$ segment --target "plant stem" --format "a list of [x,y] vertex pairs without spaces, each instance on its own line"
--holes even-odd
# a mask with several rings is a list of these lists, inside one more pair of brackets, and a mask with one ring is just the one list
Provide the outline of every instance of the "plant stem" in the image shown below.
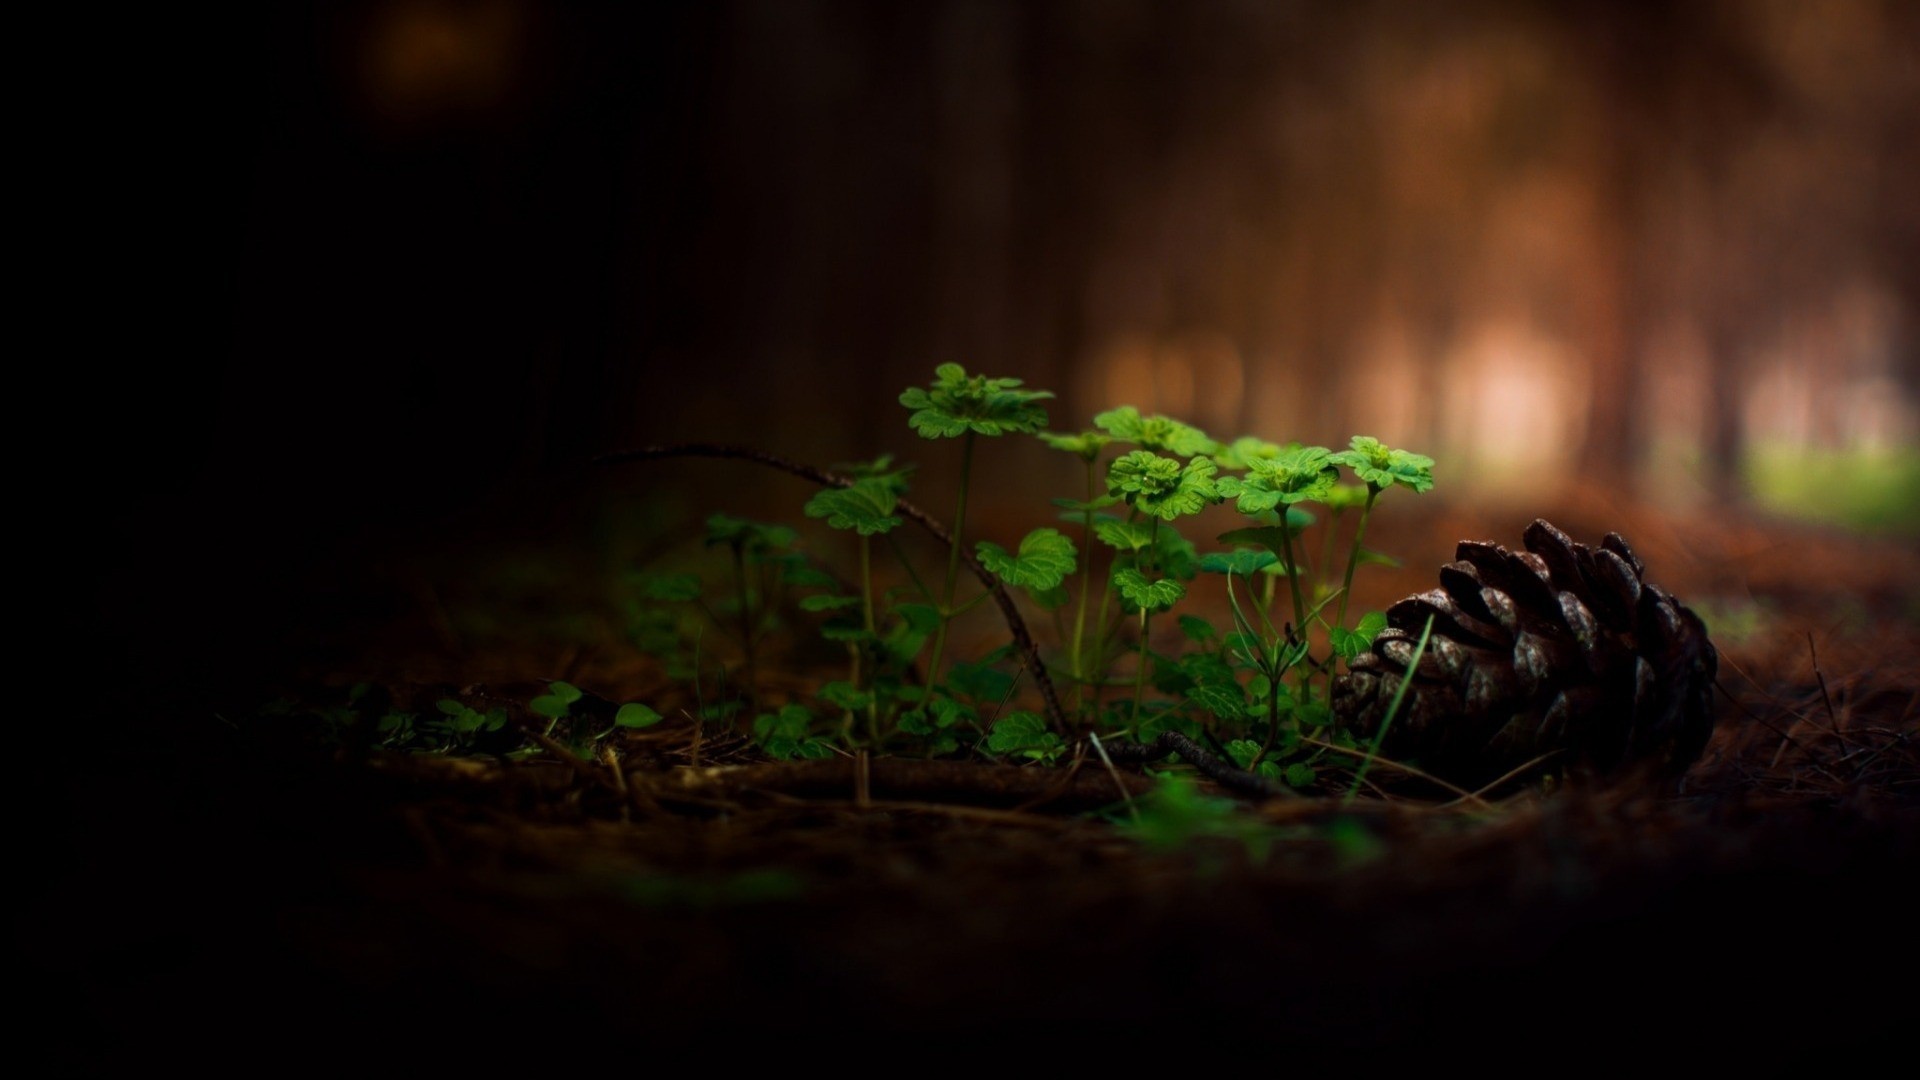
[[1278,724],[1278,692],[1283,684],[1279,679],[1269,676],[1270,683],[1268,697],[1268,721],[1269,729],[1259,751],[1247,767],[1249,771],[1256,769],[1261,762],[1265,760],[1277,740]]
[[[855,478],[797,462],[756,448],[714,443],[691,443],[667,445],[652,445],[604,455],[594,460],[601,466],[674,457],[701,457],[748,461],[788,473],[822,486],[845,488],[855,485]],[[1068,730],[1066,718],[1056,692],[1027,624],[1004,585],[972,555],[963,551],[959,555],[973,575],[982,582],[1001,611],[1008,630],[1038,688],[1050,723],[1058,730]],[[938,542],[954,545],[954,539],[940,522],[925,510],[904,499],[897,501],[896,512],[918,524]]]
[[1372,508],[1381,489],[1369,484],[1369,493],[1357,525],[1344,574],[1342,592],[1337,609],[1335,626],[1344,628],[1344,621],[1353,579],[1362,548],[1362,543]]
[[[1141,624],[1139,654],[1134,684],[1133,699],[1129,728],[1137,735],[1139,715],[1148,660],[1149,633],[1151,609],[1143,605],[1141,609]],[[1146,552],[1151,556],[1157,554],[1157,536],[1160,520],[1155,516],[1150,527],[1150,537]],[[1153,568],[1157,579],[1158,569],[1156,557]]]
[[938,684],[949,624],[953,616],[953,599],[957,584],[974,441],[975,435],[970,429],[962,436],[963,444],[959,492],[938,627],[929,665],[923,702],[930,700],[934,687]]
[[735,542],[731,544],[735,565],[737,590],[739,595],[742,632],[741,643],[743,649],[747,696],[752,710],[757,713],[759,708],[753,617],[750,591],[747,584],[747,575],[743,543]]
[[1292,533],[1284,507],[1280,516],[1280,525],[1283,536],[1284,566],[1287,574],[1295,612],[1295,626],[1301,640],[1305,640],[1307,635],[1305,608],[1299,581],[1299,574],[1294,558]]
[[1071,672],[1076,684],[1074,713],[1076,721],[1083,719],[1085,696],[1086,660],[1084,656],[1084,633],[1095,551],[1094,514],[1091,504],[1095,497],[1095,462],[1089,459],[1086,464],[1086,508],[1083,514],[1084,528],[1080,594],[1078,600],[1071,651]]
[[1141,610],[1141,625],[1137,667],[1133,690],[1133,700],[1128,729],[1137,737],[1140,709],[1148,660],[1148,650],[1150,613],[1144,606]]
[[[856,656],[868,649],[873,648],[876,629],[871,570],[871,539],[869,535],[861,534],[859,544],[860,549],[863,615],[863,624],[868,636],[866,640],[856,643],[858,651]],[[867,708],[869,735],[877,745],[880,738],[877,701],[870,693]],[[854,680],[855,690],[869,689],[862,686],[857,669]]]

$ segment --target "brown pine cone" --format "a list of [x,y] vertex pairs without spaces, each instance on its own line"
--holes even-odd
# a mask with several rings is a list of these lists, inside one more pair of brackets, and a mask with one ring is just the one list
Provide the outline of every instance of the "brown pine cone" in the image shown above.
[[1548,752],[1558,752],[1540,766],[1545,772],[1611,776],[1641,766],[1675,776],[1699,757],[1713,726],[1712,692],[1718,656],[1699,617],[1644,577],[1644,566],[1619,534],[1609,534],[1597,550],[1578,543],[1542,519],[1525,530],[1526,552],[1514,553],[1492,543],[1466,541],[1440,573],[1441,588],[1400,600],[1387,611],[1389,625],[1333,684],[1332,708],[1356,733],[1369,738],[1379,729],[1430,615],[1432,634],[1399,711],[1382,742],[1381,753],[1461,785],[1482,785]]

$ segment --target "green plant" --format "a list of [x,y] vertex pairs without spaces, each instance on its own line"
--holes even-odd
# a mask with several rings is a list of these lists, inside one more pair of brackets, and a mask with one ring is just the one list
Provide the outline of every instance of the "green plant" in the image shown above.
[[976,436],[994,437],[1010,433],[1036,433],[1047,423],[1047,414],[1036,402],[1054,397],[1050,391],[1021,390],[1023,379],[969,376],[961,364],[939,364],[931,388],[912,387],[900,394],[900,403],[913,411],[908,422],[924,439],[961,437],[962,447],[958,502],[953,521],[950,552],[939,611],[940,619],[927,672],[928,691],[939,681],[949,623],[955,615],[954,596],[957,585]]
[[[1341,451],[1243,436],[1224,443],[1178,419],[1124,406],[1100,412],[1089,429],[1074,433],[1044,432],[1046,392],[944,363],[930,385],[901,393],[911,428],[924,438],[962,440],[952,531],[906,500],[908,471],[887,457],[826,472],[748,449],[713,446],[644,448],[619,460],[694,454],[755,460],[820,484],[803,513],[852,538],[857,584],[841,585],[831,573],[797,567],[806,558],[793,535],[710,528],[710,543],[731,545],[736,583],[746,583],[755,558],[796,568],[778,580],[814,588],[798,606],[847,651],[846,677],[822,685],[816,700],[840,715],[836,730],[819,730],[811,711],[797,704],[753,713],[755,738],[774,757],[818,756],[836,749],[910,747],[930,755],[973,752],[1045,763],[1056,761],[1080,736],[1125,734],[1146,742],[1165,732],[1213,740],[1220,757],[1270,783],[1301,789],[1323,785],[1330,752],[1346,767],[1365,753],[1329,707],[1328,685],[1343,663],[1367,649],[1386,621],[1375,611],[1349,622],[1350,595],[1359,565],[1388,559],[1364,546],[1377,502],[1393,486],[1420,493],[1432,488],[1432,460],[1360,435]],[[1077,497],[1052,500],[1065,526],[1037,523],[1014,543],[965,538],[978,437],[1026,433],[1078,462],[1083,482]],[[947,656],[952,620],[990,599],[1002,610],[1012,641],[978,662]],[[737,585],[729,623],[734,638],[752,642],[771,625],[768,592],[777,582]],[[1223,577],[1232,623],[1223,628],[1178,609],[1201,573]],[[1218,535],[1228,549],[1201,554],[1179,529],[1224,502],[1250,520]],[[944,544],[945,575],[923,577],[895,535],[912,521]],[[878,536],[911,584],[882,590],[877,584]],[[1050,646],[1036,641],[1015,598],[1054,623]],[[650,586],[669,603],[681,602],[694,588],[673,578]],[[962,567],[982,581],[984,592],[963,598],[957,588]],[[1023,685],[1039,694],[1042,710],[1022,709],[1013,698]],[[1070,711],[1054,694],[1056,676],[1073,688]],[[1178,636],[1157,632],[1162,614],[1177,615]],[[1284,580],[1287,618],[1273,612]],[[757,656],[749,649],[743,662],[750,684]]]

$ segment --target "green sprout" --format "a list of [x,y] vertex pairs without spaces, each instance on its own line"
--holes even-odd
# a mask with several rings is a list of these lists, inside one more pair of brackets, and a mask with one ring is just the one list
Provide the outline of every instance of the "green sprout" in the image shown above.
[[912,411],[908,423],[925,439],[960,437],[963,441],[959,492],[938,627],[925,683],[929,692],[938,683],[949,625],[955,614],[954,599],[962,547],[975,437],[1038,433],[1048,421],[1046,411],[1036,403],[1054,396],[1050,391],[1022,390],[1023,379],[971,376],[957,362],[938,365],[931,388],[912,387],[900,394],[899,402]]
[[[864,637],[846,641],[850,666],[849,682],[856,691],[864,691],[863,658],[877,637],[872,575],[871,538],[875,535],[887,535],[904,520],[895,513],[902,482],[895,473],[860,478],[847,488],[825,488],[809,500],[803,510],[809,517],[824,518],[831,528],[853,531],[858,535],[861,593],[859,599]],[[877,698],[867,693],[864,702],[870,737],[877,741],[880,737]],[[844,714],[846,731],[852,729],[853,711],[850,707]],[[839,598],[809,597],[814,601],[825,599],[829,606],[838,606]]]
[[1132,406],[1124,406],[1096,415],[1094,422],[1115,440],[1130,443],[1148,450],[1161,451],[1185,457],[1211,452],[1217,445],[1205,432],[1175,419],[1163,415],[1143,416]]
[[1350,441],[1350,449],[1329,456],[1334,463],[1347,466],[1366,484],[1365,497],[1345,571],[1334,626],[1343,626],[1354,573],[1362,557],[1362,542],[1373,506],[1381,492],[1396,485],[1405,487],[1417,494],[1430,490],[1434,482],[1432,472],[1433,458],[1388,447],[1370,436],[1355,436]]
[[1085,681],[1090,666],[1085,654],[1085,630],[1093,567],[1096,511],[1103,505],[1111,505],[1111,499],[1098,492],[1097,463],[1100,456],[1113,439],[1110,434],[1087,431],[1072,435],[1042,432],[1038,436],[1046,445],[1079,458],[1084,468],[1085,494],[1081,502],[1056,498],[1055,503],[1066,512],[1063,516],[1077,515],[1083,529],[1084,559],[1077,564],[1080,583],[1069,656],[1070,673],[1075,684],[1077,715],[1084,706]]
[[[1271,458],[1255,458],[1249,461],[1249,470],[1245,477],[1223,477],[1218,486],[1221,496],[1236,499],[1236,506],[1242,513],[1254,515],[1283,506],[1290,508],[1299,503],[1321,501],[1334,490],[1338,474],[1327,449],[1320,447],[1293,447]],[[1281,555],[1293,599],[1296,626],[1303,635],[1306,629],[1306,613],[1292,541],[1293,533],[1287,514],[1281,513],[1278,527],[1282,542],[1276,553]]]
[[[1165,569],[1158,556],[1160,523],[1199,513],[1222,497],[1215,479],[1217,468],[1209,456],[1195,456],[1184,463],[1144,449],[1126,453],[1110,465],[1107,478],[1108,494],[1127,503],[1136,514],[1145,514],[1150,521],[1147,543],[1137,548],[1155,555],[1150,561],[1157,574]],[[1170,609],[1186,592],[1178,580],[1149,576],[1137,566],[1118,570],[1112,576],[1114,588],[1138,611],[1140,619],[1139,656],[1135,676],[1130,725],[1137,728],[1148,663],[1151,614]],[[1128,522],[1127,540],[1134,535]]]

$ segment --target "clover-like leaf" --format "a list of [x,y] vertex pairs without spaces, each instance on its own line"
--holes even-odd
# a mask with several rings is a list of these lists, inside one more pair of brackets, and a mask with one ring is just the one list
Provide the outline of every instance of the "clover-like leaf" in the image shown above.
[[1184,597],[1186,589],[1179,581],[1171,579],[1150,580],[1136,568],[1124,568],[1113,573],[1113,585],[1133,607],[1150,612],[1167,610]]
[[1283,446],[1250,436],[1242,436],[1231,443],[1216,449],[1213,454],[1217,462],[1224,468],[1239,471],[1247,469],[1251,461],[1275,458],[1283,452]]
[[1329,631],[1330,641],[1335,652],[1343,659],[1350,659],[1367,650],[1376,636],[1387,624],[1386,616],[1378,612],[1369,612],[1361,617],[1353,629],[1336,627]]
[[1049,447],[1074,455],[1089,463],[1093,462],[1113,439],[1110,435],[1100,432],[1088,431],[1070,435],[1043,431],[1036,434]]
[[899,403],[913,411],[908,422],[924,438],[957,437],[969,433],[992,436],[1010,433],[1036,433],[1047,423],[1047,413],[1036,402],[1054,397],[1050,391],[1022,390],[1022,379],[970,376],[957,362],[938,365],[931,388],[912,387],[900,394]]
[[1132,552],[1145,549],[1152,541],[1151,524],[1142,522],[1129,522],[1107,515],[1100,515],[1095,522],[1095,536],[1102,542],[1122,552]]
[[1434,461],[1431,457],[1391,448],[1370,436],[1354,436],[1350,442],[1350,449],[1330,456],[1332,462],[1346,466],[1373,490],[1378,491],[1397,484],[1418,493],[1430,490],[1434,482],[1432,472]]
[[1056,529],[1044,527],[1032,531],[1021,541],[1017,554],[1011,554],[999,545],[986,541],[979,542],[976,549],[979,560],[986,568],[1007,583],[1044,591],[1058,587],[1077,566],[1077,551],[1071,540]]
[[553,720],[568,716],[569,706],[580,699],[583,695],[579,689],[571,684],[563,681],[554,681],[549,683],[547,694],[536,697],[529,703],[529,710]]
[[1094,422],[1115,440],[1134,444],[1149,450],[1162,451],[1184,457],[1210,452],[1218,446],[1204,431],[1164,415],[1142,416],[1134,406],[1123,406],[1097,415]]
[[1217,629],[1205,619],[1195,615],[1183,615],[1178,618],[1178,623],[1184,635],[1193,642],[1203,644],[1217,637]]
[[1245,477],[1226,477],[1218,482],[1220,496],[1236,499],[1241,512],[1251,514],[1272,510],[1277,506],[1324,499],[1336,484],[1338,473],[1330,458],[1330,452],[1322,447],[1292,447],[1272,458],[1251,460]]
[[1363,507],[1368,499],[1370,492],[1366,486],[1337,483],[1322,500],[1329,509],[1338,511]]
[[1245,708],[1245,694],[1237,684],[1225,683],[1208,683],[1195,686],[1187,694],[1189,700],[1200,706],[1220,720],[1238,720],[1243,716]]
[[822,685],[819,694],[820,699],[844,710],[855,710],[862,709],[874,702],[874,695],[869,691],[862,691],[846,680],[835,680]]
[[[1198,568],[1201,572],[1224,574],[1231,573],[1245,577],[1275,564],[1280,560],[1270,551],[1259,551],[1241,548],[1231,552],[1208,553],[1199,559]],[[1236,530],[1236,532],[1245,532],[1250,530]]]
[[809,517],[826,519],[829,526],[836,529],[853,530],[864,536],[886,533],[901,524],[903,519],[893,513],[898,497],[895,488],[885,478],[867,478],[856,481],[848,488],[826,488],[817,493],[805,503],[804,511]]
[[871,461],[839,463],[834,466],[834,470],[859,479],[871,479],[883,482],[895,496],[903,495],[910,487],[909,478],[917,466],[909,465],[895,467],[892,453],[882,453]]
[[1143,513],[1168,521],[1198,513],[1221,497],[1215,478],[1217,467],[1207,456],[1196,456],[1184,463],[1147,451],[1132,451],[1113,462],[1108,471],[1108,489]]
[[1060,508],[1064,511],[1061,516],[1062,520],[1079,522],[1083,520],[1086,513],[1103,509],[1122,501],[1118,496],[1103,494],[1090,501],[1079,501],[1057,496],[1050,500],[1053,505]]
[[1015,754],[1037,760],[1049,760],[1065,749],[1059,737],[1047,728],[1045,719],[1031,712],[1015,711],[994,722],[989,735],[988,746],[994,753]]
[[707,519],[706,546],[724,544],[736,545],[749,552],[760,553],[782,550],[792,545],[798,534],[790,527],[756,522],[716,512]]
[[615,723],[617,727],[635,729],[648,727],[658,723],[663,719],[662,715],[649,706],[639,703],[626,703],[621,706],[615,715]]

